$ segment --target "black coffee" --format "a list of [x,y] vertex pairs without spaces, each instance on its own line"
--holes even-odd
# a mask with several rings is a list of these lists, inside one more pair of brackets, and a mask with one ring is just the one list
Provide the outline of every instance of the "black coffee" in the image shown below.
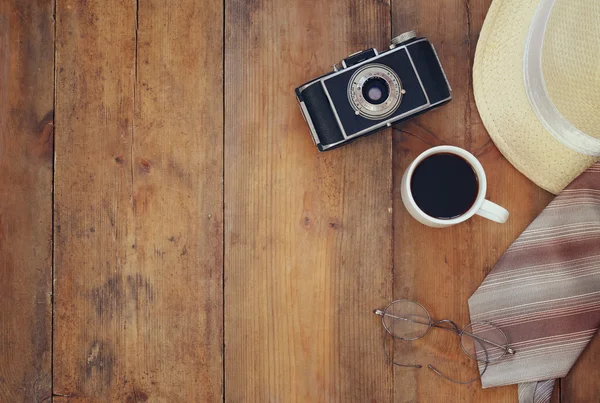
[[457,154],[441,153],[429,156],[419,163],[413,173],[411,181],[411,190],[414,199],[419,208],[429,216],[440,219],[450,219],[460,216],[468,211],[475,202],[479,188],[477,176],[471,164]]

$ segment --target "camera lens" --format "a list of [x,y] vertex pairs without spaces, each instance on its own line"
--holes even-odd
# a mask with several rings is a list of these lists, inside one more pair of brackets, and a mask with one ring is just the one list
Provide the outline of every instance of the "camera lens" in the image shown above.
[[373,63],[364,66],[356,70],[349,81],[347,91],[348,99],[356,115],[373,120],[381,120],[387,118],[396,112],[401,102],[404,92],[400,79],[394,70],[386,65]]
[[367,80],[364,84],[362,90],[363,96],[367,102],[373,104],[378,105],[384,102],[389,96],[389,87],[387,83],[383,78],[377,77],[372,77]]

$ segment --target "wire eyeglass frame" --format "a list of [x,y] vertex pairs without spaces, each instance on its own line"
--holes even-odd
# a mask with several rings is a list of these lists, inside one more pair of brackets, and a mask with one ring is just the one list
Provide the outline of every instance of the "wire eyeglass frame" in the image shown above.
[[[377,309],[373,311],[376,315],[382,316],[382,325],[386,331],[383,341],[383,346],[384,354],[388,362],[396,366],[414,368],[422,368],[421,364],[406,364],[395,362],[388,352],[387,345],[388,335],[404,341],[413,341],[423,338],[432,328],[436,328],[452,332],[458,335],[460,339],[460,346],[467,356],[485,365],[482,370],[478,369],[479,375],[475,378],[465,381],[459,381],[448,376],[432,365],[428,363],[427,367],[440,376],[452,382],[467,385],[480,379],[486,371],[490,363],[496,362],[508,354],[513,356],[516,352],[509,344],[507,336],[501,329],[489,322],[472,322],[461,329],[456,323],[449,319],[433,320],[428,310],[421,304],[415,301],[406,299],[400,299],[391,302],[385,309],[381,310]],[[415,337],[404,337],[397,334],[386,324],[385,318],[387,317],[428,326],[422,334]],[[501,354],[493,359],[490,358],[487,350],[483,346],[484,359],[477,358],[477,353],[473,356],[468,352],[463,343],[463,335],[478,341],[481,347],[485,343],[500,349]],[[407,317],[402,317],[388,313],[391,307],[400,303],[411,303],[423,310],[427,317],[416,315],[422,320],[417,320]],[[500,335],[505,342],[498,343],[481,336],[476,335],[466,329],[472,329],[474,325],[483,325],[488,326]]]

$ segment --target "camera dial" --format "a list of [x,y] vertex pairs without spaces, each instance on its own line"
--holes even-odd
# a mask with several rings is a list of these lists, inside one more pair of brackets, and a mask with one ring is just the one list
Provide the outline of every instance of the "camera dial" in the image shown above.
[[393,38],[391,41],[390,49],[392,49],[401,44],[408,41],[413,39],[417,37],[416,31],[412,30],[412,31],[405,32]]
[[402,96],[405,92],[402,86],[400,79],[396,73],[389,67],[381,64],[369,64],[357,70],[351,78],[348,87],[348,98],[356,114],[372,120],[379,120],[387,117],[393,114],[400,104]]

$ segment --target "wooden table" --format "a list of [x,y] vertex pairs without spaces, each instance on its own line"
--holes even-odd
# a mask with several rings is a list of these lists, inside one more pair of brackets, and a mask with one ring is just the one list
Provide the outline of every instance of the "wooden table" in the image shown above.
[[[0,7],[0,402],[204,402],[225,400],[231,402],[517,402],[516,386],[482,390],[479,383],[463,386],[447,382],[430,371],[392,368],[382,356],[382,324],[371,312],[395,298],[417,299],[437,318],[451,318],[463,326],[469,321],[466,301],[503,252],[552,198],[515,170],[497,151],[480,121],[471,88],[471,69],[476,43],[490,0],[359,0],[337,1],[277,0],[84,1],[68,0],[3,0]],[[386,48],[391,36],[415,28],[435,44],[454,91],[452,103],[400,126],[328,153],[318,153],[312,143],[292,90],[349,54],[368,47]],[[426,229],[408,216],[399,197],[400,178],[407,164],[420,152],[439,143],[466,147],[480,159],[489,176],[488,198],[510,209],[511,219],[504,226],[478,218],[446,230]],[[463,380],[476,373],[473,365],[462,357],[456,339],[434,332],[418,343],[394,346],[396,356],[425,363],[434,362]],[[555,387],[554,402],[598,402],[600,341],[597,337],[570,374]]]

